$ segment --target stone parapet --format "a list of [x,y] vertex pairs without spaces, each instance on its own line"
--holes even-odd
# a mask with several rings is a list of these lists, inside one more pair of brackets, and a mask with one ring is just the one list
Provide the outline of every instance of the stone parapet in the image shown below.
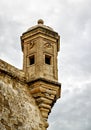
[[26,81],[25,74],[23,71],[18,69],[11,65],[0,59],[0,72],[2,72],[12,77],[13,78],[17,79],[17,80],[25,82]]

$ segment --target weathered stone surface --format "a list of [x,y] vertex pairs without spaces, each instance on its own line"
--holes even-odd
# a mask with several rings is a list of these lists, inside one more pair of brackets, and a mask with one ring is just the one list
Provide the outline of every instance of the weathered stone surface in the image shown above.
[[30,91],[33,97],[34,97],[39,108],[43,117],[44,117],[44,120],[47,120],[48,119],[48,115],[49,115],[53,106],[57,99],[58,98],[60,97],[61,84],[60,84],[56,82],[51,82],[50,80],[46,80],[41,78],[39,79],[37,79],[29,83],[30,87],[29,86],[30,90]]
[[[13,67],[8,64],[4,62],[3,63],[3,67],[1,67],[2,63],[1,61],[0,68],[0,130],[45,130],[44,122],[38,107],[37,106],[34,99],[32,97],[28,88],[27,84],[23,82],[20,82],[24,80],[20,80],[19,82],[19,79],[15,78],[19,73],[19,70],[17,75],[15,74],[18,72],[14,72]],[[22,75],[21,73],[19,78],[21,79]],[[3,70],[2,68],[5,68],[3,72]],[[7,66],[5,69],[6,64]],[[11,68],[11,70],[8,69]]]
[[[24,54],[23,57],[23,70],[27,73],[27,77],[28,81],[32,81],[33,79],[41,77],[42,78],[48,79],[52,81],[58,81],[58,72],[57,61],[57,57],[59,49],[59,45],[60,37],[57,32],[56,32],[48,26],[44,25],[42,20],[39,20],[38,22],[39,24],[33,27],[26,32],[22,34],[21,39],[22,50]],[[29,63],[32,61],[30,60],[33,55],[34,59],[32,60],[34,60],[33,64]]]
[[13,79],[17,79],[19,82],[19,80],[22,81],[26,81],[25,73],[21,70],[20,70],[9,64],[0,59],[0,72],[2,72],[7,75],[11,76]]

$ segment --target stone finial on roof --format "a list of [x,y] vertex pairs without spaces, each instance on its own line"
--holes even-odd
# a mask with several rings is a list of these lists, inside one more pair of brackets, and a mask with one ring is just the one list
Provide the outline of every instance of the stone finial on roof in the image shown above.
[[37,23],[40,24],[44,24],[44,21],[41,19],[39,19]]

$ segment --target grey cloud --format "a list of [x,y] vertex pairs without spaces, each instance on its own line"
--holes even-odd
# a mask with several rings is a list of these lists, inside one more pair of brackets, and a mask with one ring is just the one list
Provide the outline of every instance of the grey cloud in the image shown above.
[[[71,2],[65,6],[65,3],[64,5],[65,11],[66,9],[66,14],[64,13],[63,15],[62,22],[64,26],[57,24],[60,25],[59,30],[60,28],[60,32],[62,39],[62,45],[60,56],[61,61],[59,61],[59,68],[61,68],[63,69],[61,70],[59,69],[59,73],[63,74],[60,77],[65,73],[67,73],[64,75],[69,75],[73,75],[74,77],[78,77],[78,78],[84,75],[84,78],[87,78],[87,75],[90,76],[91,70],[90,68],[91,64],[91,59],[90,61],[91,53],[91,46],[90,41],[91,43],[90,36],[91,20],[91,15],[90,6],[89,6],[91,2],[88,0],[89,1],[75,2],[71,3]],[[62,70],[64,69],[65,67],[65,70]],[[68,10],[68,14],[67,12]],[[61,78],[60,79],[61,81]]]
[[[0,58],[2,58],[8,62],[9,60],[12,65],[14,60],[15,61],[16,61],[16,65],[17,67],[21,58],[20,53],[20,37],[19,39],[20,35],[19,37],[20,34],[19,34],[21,30],[20,26],[19,28],[20,24],[15,21],[14,22],[11,18],[11,20],[6,17],[1,15],[0,20]],[[20,59],[17,58],[19,57]],[[5,20],[6,18],[6,22]],[[20,27],[20,31],[19,29]],[[17,60],[15,60],[16,58]]]
[[30,0],[26,1],[18,0],[15,1],[9,0],[7,4],[6,0],[1,0],[0,3],[0,58],[16,66],[17,67],[21,67],[22,65],[22,54],[20,44],[20,36],[26,29],[35,24],[36,24],[37,19],[42,18],[45,20],[45,24],[52,27],[60,34],[61,38],[61,47],[59,55],[59,82],[62,82],[62,96],[61,100],[58,100],[58,101],[54,107],[50,116],[49,121],[50,126],[47,130],[56,130],[54,129],[61,130],[90,130],[91,128],[91,102],[90,104],[91,96],[91,87],[90,89],[91,83],[91,28],[91,1],[89,0],[74,0],[76,1],[69,0],[63,1],[65,0],[43,0],[39,0],[36,2],[35,0],[31,1]]
[[90,104],[91,98],[91,81],[91,57],[91,43],[90,45],[91,39],[90,41],[91,16],[90,1],[83,1],[79,3],[81,4],[75,2],[71,3],[72,2],[63,5],[63,9],[64,13],[62,13],[61,18],[58,18],[60,22],[57,23],[57,28],[59,31],[62,38],[61,42],[61,51],[59,55],[59,79],[62,83],[62,98],[56,106],[54,107],[53,112],[54,112],[52,116],[50,115],[51,124],[50,125],[49,130],[55,129],[60,130],[60,129],[67,130],[90,130],[91,128],[91,102]]
[[74,88],[72,92],[68,91],[65,94],[64,92],[63,98],[65,99],[60,99],[64,101],[59,101],[56,105],[56,107],[53,112],[54,112],[52,117],[50,117],[52,121],[53,122],[49,125],[51,125],[49,129],[50,130],[54,128],[54,129],[56,128],[58,130],[62,129],[66,130],[67,129],[74,130],[72,129],[77,130],[90,130],[91,128],[91,123],[90,125],[91,119],[90,113],[89,113],[91,109],[91,103],[90,105],[91,98],[91,94],[90,96],[91,91],[91,87],[90,89],[91,83],[84,85],[84,89],[80,88],[79,90],[77,87],[75,90]]

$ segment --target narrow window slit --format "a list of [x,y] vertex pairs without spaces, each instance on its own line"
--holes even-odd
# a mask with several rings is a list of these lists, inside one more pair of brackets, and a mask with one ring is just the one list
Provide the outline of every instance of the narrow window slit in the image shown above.
[[51,56],[47,55],[45,55],[45,63],[50,65],[51,63]]
[[32,65],[35,63],[35,59],[34,55],[33,55],[29,57],[29,64]]

